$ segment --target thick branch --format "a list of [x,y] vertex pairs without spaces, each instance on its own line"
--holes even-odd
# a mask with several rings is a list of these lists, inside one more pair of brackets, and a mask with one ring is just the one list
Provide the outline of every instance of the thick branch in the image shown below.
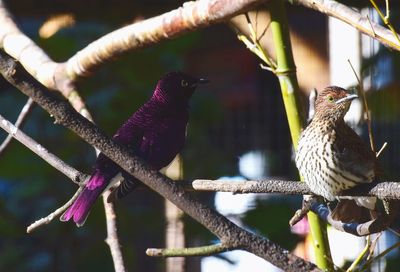
[[247,11],[259,4],[267,2],[267,0],[204,0],[184,3],[182,7],[152,18],[126,26],[108,34],[93,42],[77,53],[67,61],[66,70],[68,75],[72,79],[86,75],[104,63],[124,53],[155,44],[161,41],[173,38],[192,31],[228,20],[236,15]]
[[255,181],[243,181],[221,180],[211,180],[200,179],[192,181],[192,186],[195,190],[204,191],[228,192],[237,193],[272,193],[297,194],[303,195],[304,194],[311,194],[310,190],[306,184],[302,182],[292,181],[275,180]]
[[[192,182],[192,186],[195,190],[204,191],[229,192],[236,193],[278,193],[290,195],[303,195],[312,194],[312,192],[304,182],[295,181],[273,180],[246,181],[202,180],[195,180]],[[387,181],[387,182],[375,183],[360,185],[355,188],[346,191],[341,194],[342,197],[353,196],[375,196],[382,199],[400,199],[400,183]]]
[[295,4],[302,5],[328,15],[336,18],[354,27],[359,31],[377,40],[386,46],[395,50],[400,51],[400,45],[393,34],[390,30],[378,24],[371,22],[367,17],[363,16],[358,12],[345,5],[333,0],[290,0]]
[[258,236],[242,229],[218,213],[198,201],[188,193],[184,191],[183,187],[148,166],[139,158],[130,153],[127,149],[116,143],[104,134],[100,129],[76,112],[68,103],[53,95],[46,88],[36,81],[17,63],[4,52],[0,50],[0,69],[2,74],[8,81],[34,100],[39,105],[51,114],[57,121],[73,131],[83,139],[98,149],[132,175],[140,180],[152,189],[169,200],[220,238],[222,243],[249,251],[279,267],[287,271],[317,271],[316,266],[290,253],[286,250],[266,239]]

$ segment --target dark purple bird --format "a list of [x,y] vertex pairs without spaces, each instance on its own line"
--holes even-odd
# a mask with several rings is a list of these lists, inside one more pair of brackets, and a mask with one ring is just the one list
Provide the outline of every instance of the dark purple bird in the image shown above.
[[[128,119],[118,130],[112,138],[117,142],[124,145],[133,150],[136,155],[140,157],[154,168],[158,170],[168,165],[181,150],[184,145],[186,134],[186,128],[188,121],[188,102],[198,84],[209,82],[207,80],[194,77],[181,72],[170,72],[165,75],[159,80],[151,98]],[[71,219],[80,227],[84,224],[92,206],[96,200],[106,189],[110,187],[123,176],[125,180],[111,194],[109,200],[122,198],[134,189],[139,182],[127,173],[111,160],[101,153],[97,158],[92,176],[79,196],[60,218],[61,221],[67,221]]]

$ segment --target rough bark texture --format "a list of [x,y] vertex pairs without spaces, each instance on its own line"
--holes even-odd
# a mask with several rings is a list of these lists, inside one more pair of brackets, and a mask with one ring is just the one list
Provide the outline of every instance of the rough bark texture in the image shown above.
[[[195,190],[204,191],[208,191],[240,193],[280,193],[290,195],[303,195],[312,194],[312,193],[308,186],[303,182],[297,181],[275,180],[244,181],[205,180],[200,179],[192,181],[190,184]],[[387,182],[375,183],[359,185],[355,188],[342,192],[340,196],[375,196],[382,199],[400,199],[400,183],[396,182],[388,181]]]

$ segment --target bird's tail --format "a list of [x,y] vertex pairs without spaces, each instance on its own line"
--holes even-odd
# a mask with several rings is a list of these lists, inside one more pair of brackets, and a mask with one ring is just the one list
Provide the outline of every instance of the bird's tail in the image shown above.
[[332,219],[348,223],[364,223],[376,218],[377,216],[376,211],[369,209],[364,206],[359,206],[354,199],[340,199],[340,200],[334,209],[331,214]]
[[96,200],[104,190],[107,184],[106,183],[103,176],[99,175],[94,175],[88,182],[87,184],[79,195],[70,207],[61,215],[60,220],[63,221],[68,221],[72,218],[78,227],[82,226],[85,222],[87,218],[92,207]]

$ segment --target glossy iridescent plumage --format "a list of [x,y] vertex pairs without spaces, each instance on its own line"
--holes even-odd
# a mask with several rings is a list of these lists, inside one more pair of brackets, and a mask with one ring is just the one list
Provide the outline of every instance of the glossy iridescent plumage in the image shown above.
[[[151,98],[140,108],[121,126],[113,137],[115,141],[127,146],[138,156],[151,165],[154,169],[160,169],[168,165],[181,150],[185,142],[186,128],[188,121],[188,102],[198,84],[206,81],[179,72],[172,72],[167,74],[159,80],[157,85]],[[83,225],[88,215],[93,204],[106,188],[112,185],[112,179],[121,173],[126,179],[118,188],[113,191],[111,199],[121,198],[133,190],[137,183],[137,181],[104,155],[100,154],[96,161],[92,175],[86,186],[76,200],[60,218],[61,221],[67,221],[71,219],[79,226]]]

